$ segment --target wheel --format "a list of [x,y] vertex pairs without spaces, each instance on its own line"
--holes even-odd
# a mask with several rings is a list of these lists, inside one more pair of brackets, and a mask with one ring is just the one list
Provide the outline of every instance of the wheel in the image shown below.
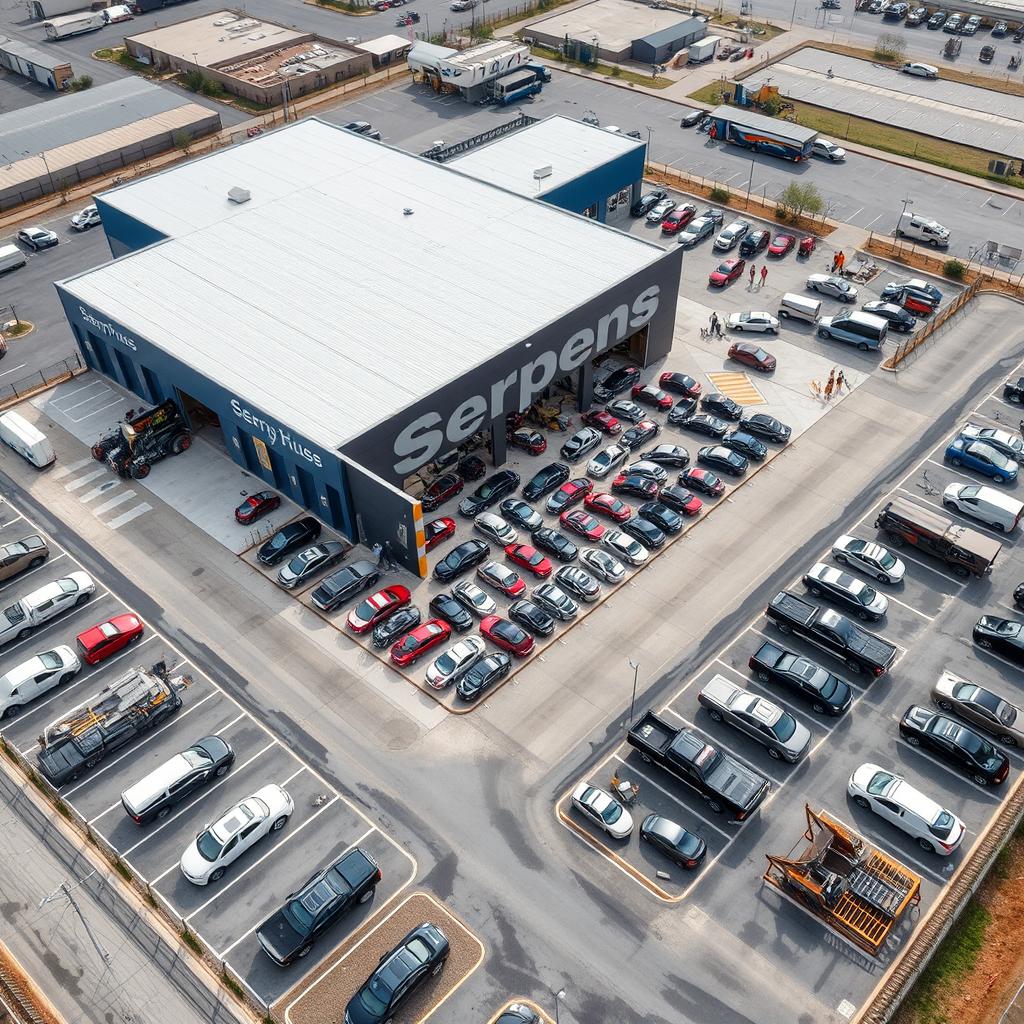
[[87,594],[82,594],[77,598],[75,603],[75,607],[79,607],[85,604],[90,600],[91,594],[85,593]]
[[26,627],[17,632],[17,639],[22,639],[26,638],[31,635],[32,631],[32,627]]
[[129,646],[139,642],[142,638],[142,633],[138,633],[132,637],[129,641]]
[[70,681],[73,678],[74,674],[73,672],[68,672],[61,676],[58,685],[63,685]]
[[978,774],[972,775],[972,780],[978,785],[983,787],[989,785],[989,780],[984,776]]
[[191,437],[186,434],[180,434],[175,437],[171,445],[171,451],[173,455],[178,455],[188,450],[191,446]]
[[853,659],[847,659],[845,663],[849,671],[858,676],[862,671],[860,664]]
[[161,820],[165,818],[170,814],[171,808],[170,806],[164,806],[157,812],[156,816],[156,820]]
[[897,229],[896,234],[896,238],[900,238],[904,237],[904,234],[901,229]]
[[134,479],[142,479],[148,476],[151,468],[149,464],[144,462],[142,463],[132,464],[129,468],[129,475]]
[[999,735],[999,741],[1004,744],[1008,746],[1015,747],[1018,745],[1015,737],[1010,735]]
[[716,709],[708,709],[708,713],[712,720],[718,722],[722,722],[723,718],[722,714]]
[[888,584],[892,582],[890,578],[887,574],[883,573],[879,573],[875,576],[877,580],[882,583]]
[[780,760],[782,755],[776,749],[772,748],[767,748],[770,757],[776,760]]
[[646,753],[640,750],[640,756],[642,761],[649,764],[652,763],[652,758]]
[[920,739],[916,736],[910,735],[903,737],[909,745],[915,747],[920,747],[921,743]]
[[226,868],[221,867],[214,870],[209,877],[209,882],[212,883],[218,881],[224,876]]
[[827,339],[832,338],[830,334],[826,329],[819,328],[817,333],[818,333],[819,338]]
[[223,764],[216,769],[215,773],[215,777],[219,778],[224,776],[229,770],[231,766],[230,764]]
[[96,444],[91,447],[91,453],[94,459],[101,462],[105,461],[106,453],[102,445]]
[[770,677],[769,673],[763,671],[759,671],[756,675],[756,677],[759,682],[766,683],[770,682]]
[[866,622],[871,621],[876,621],[876,618],[866,611],[863,610],[858,612],[858,616],[861,620]]
[[942,710],[948,712],[953,712],[953,705],[950,701],[944,700],[939,700],[935,702],[938,708]]
[[45,556],[38,556],[32,559],[28,565],[27,570],[31,570],[37,568],[45,562]]
[[811,594],[816,597],[820,597],[822,593],[821,589],[818,587],[813,585],[809,585],[808,589]]
[[932,239],[930,240],[929,241],[929,245],[934,248],[938,248],[938,243],[936,239]]
[[1004,532],[1005,528],[1004,524],[1000,523],[992,523],[991,526],[992,529],[998,532]]
[[312,948],[312,942],[306,944],[297,952],[297,958],[301,959],[308,955]]
[[866,343],[862,342],[857,344],[857,349],[864,352],[868,351],[869,346]]
[[870,804],[868,800],[862,796],[858,795],[854,797],[854,802],[861,808],[869,810],[870,808]]
[[982,638],[977,640],[976,641],[979,647],[986,649],[992,649],[992,644],[990,640]]
[[954,502],[944,499],[943,502],[943,506],[948,509],[955,511],[957,510],[957,506]]
[[997,474],[993,474],[991,477],[992,483],[999,485],[1006,485],[1007,479]]
[[721,803],[716,800],[708,800],[708,806],[712,812],[717,813],[722,813],[723,807]]
[[360,898],[358,902],[362,904],[369,902],[373,898],[375,894],[375,887],[372,887],[365,892]]
[[91,769],[99,763],[100,759],[99,757],[95,757],[89,759],[85,761],[85,766],[87,769]]
[[280,831],[288,821],[288,815],[283,815],[274,821],[271,827],[271,831]]
[[960,467],[962,464],[962,460],[957,457],[950,457],[950,464],[954,467]]
[[1012,395],[1005,396],[1008,402],[1015,404],[1019,404],[1021,401],[1021,396],[1014,394],[1010,394]]
[[10,705],[5,711],[2,717],[5,719],[12,719],[17,717],[20,713],[23,707],[19,705]]
[[928,852],[934,852],[934,847],[931,842],[923,838],[919,838],[917,841],[921,848]]
[[824,714],[827,710],[824,705],[818,702],[812,703],[812,709],[815,713],[820,714]]
[[905,539],[899,534],[887,533],[887,538],[892,546],[899,548],[905,545]]
[[777,622],[776,625],[780,632],[784,634],[790,634],[792,631],[792,627],[785,623],[781,623]]

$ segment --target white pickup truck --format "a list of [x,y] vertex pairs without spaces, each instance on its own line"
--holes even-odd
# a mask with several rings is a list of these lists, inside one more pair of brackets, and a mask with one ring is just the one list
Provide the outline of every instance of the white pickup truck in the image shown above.
[[0,646],[28,636],[39,626],[67,610],[85,604],[95,591],[95,583],[86,572],[75,571],[34,591],[0,613]]

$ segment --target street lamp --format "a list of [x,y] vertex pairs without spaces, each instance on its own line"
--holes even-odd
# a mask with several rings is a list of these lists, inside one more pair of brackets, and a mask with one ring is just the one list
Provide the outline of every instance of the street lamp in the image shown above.
[[756,148],[752,156],[750,174],[748,180],[748,185],[745,209],[749,209],[749,203],[752,185],[752,181],[754,170],[756,154]]
[[649,163],[651,158],[650,154],[651,144],[652,130],[652,126],[647,125],[645,126],[647,133],[647,149],[646,154],[647,162]]
[[638,676],[639,663],[629,659],[628,662],[634,673],[629,721],[631,727],[634,721],[634,713]]
[[903,217],[905,216],[906,210],[909,205],[913,205],[913,200],[908,197],[902,200],[903,206],[895,229],[895,233],[898,238],[899,234],[899,230]]
[[555,1018],[556,1024],[559,1024],[559,1003],[566,997],[566,991],[564,987],[554,993],[555,1003]]

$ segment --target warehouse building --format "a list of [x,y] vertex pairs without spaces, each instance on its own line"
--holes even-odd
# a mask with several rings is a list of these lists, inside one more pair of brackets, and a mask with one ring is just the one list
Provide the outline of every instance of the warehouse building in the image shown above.
[[401,62],[407,57],[413,46],[413,41],[394,34],[388,34],[377,38],[353,44],[353,48],[369,55],[375,69],[382,69]]
[[220,114],[198,103],[186,102],[176,92],[137,78],[129,77],[76,93],[68,93],[45,104],[45,117],[36,105],[0,114],[0,210],[9,209],[76,184],[174,148],[181,132],[194,139],[221,129]]
[[0,37],[0,67],[54,90],[60,91],[67,87],[74,75],[70,63],[63,57],[52,52],[47,52],[23,42],[5,37]]
[[136,59],[160,69],[185,73],[197,71],[221,84],[226,91],[258,103],[272,106],[345,80],[373,72],[372,56],[350,45],[230,11],[220,11],[126,37],[125,42],[129,54]]
[[419,491],[427,464],[473,438],[489,438],[495,465],[505,461],[505,414],[524,410],[556,380],[568,380],[584,409],[591,401],[595,360],[620,347],[647,366],[671,351],[682,251],[653,244],[313,118],[97,196],[112,248],[128,255],[56,285],[86,363],[152,404],[173,397],[191,421],[220,424],[213,436],[234,460],[356,541],[387,542],[411,570],[426,573]]

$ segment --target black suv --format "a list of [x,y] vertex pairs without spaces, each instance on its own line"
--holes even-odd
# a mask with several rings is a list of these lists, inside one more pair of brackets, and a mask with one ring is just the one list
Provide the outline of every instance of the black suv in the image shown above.
[[513,492],[519,486],[520,478],[518,474],[511,470],[502,470],[493,474],[477,487],[475,491],[460,502],[458,510],[462,516],[472,518],[494,505],[500,500]]
[[757,230],[749,233],[743,238],[740,244],[739,251],[740,255],[744,257],[752,256],[758,254],[766,248],[770,240],[770,232],[766,230]]
[[275,566],[289,555],[301,548],[309,546],[319,538],[322,528],[321,522],[312,517],[305,517],[281,527],[257,552],[257,561],[266,566]]

